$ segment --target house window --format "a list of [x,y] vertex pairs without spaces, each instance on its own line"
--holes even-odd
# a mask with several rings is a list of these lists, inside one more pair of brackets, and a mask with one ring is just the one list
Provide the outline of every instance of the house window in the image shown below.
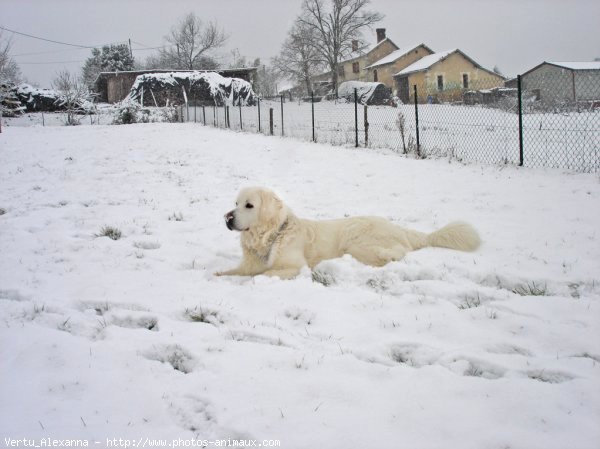
[[378,74],[377,70],[374,70],[373,73],[374,78],[374,82],[378,82]]
[[343,65],[339,65],[338,68],[338,76],[342,78],[346,77],[345,76],[344,71],[344,67]]
[[467,73],[463,73],[462,76],[462,80],[464,90],[469,88],[469,76]]
[[441,91],[444,89],[444,84],[443,75],[438,75],[437,78],[437,88],[440,92]]
[[359,73],[360,69],[359,71],[359,64],[360,63],[356,62],[352,64],[352,67],[353,73]]

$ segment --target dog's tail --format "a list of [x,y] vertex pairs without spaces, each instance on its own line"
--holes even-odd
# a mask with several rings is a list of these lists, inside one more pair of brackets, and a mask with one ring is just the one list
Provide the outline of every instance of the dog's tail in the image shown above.
[[473,251],[477,249],[481,243],[481,240],[476,230],[469,224],[462,222],[453,222],[428,235],[426,239],[427,246],[440,247],[464,251]]

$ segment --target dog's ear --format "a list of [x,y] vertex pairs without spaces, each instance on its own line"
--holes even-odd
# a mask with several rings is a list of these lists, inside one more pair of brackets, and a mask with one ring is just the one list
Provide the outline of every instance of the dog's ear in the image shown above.
[[282,200],[279,198],[272,192],[268,190],[264,190],[260,192],[261,201],[260,214],[261,221],[268,223],[279,224],[285,221],[285,209]]

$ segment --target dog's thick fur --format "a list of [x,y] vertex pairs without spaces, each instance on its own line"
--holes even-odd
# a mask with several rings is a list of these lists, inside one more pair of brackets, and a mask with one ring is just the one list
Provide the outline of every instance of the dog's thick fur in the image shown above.
[[464,251],[473,251],[480,245],[480,239],[476,231],[468,223],[454,222],[430,234],[402,228],[381,217],[362,217],[317,221],[297,218],[272,191],[264,188],[247,188],[240,191],[236,204],[236,208],[225,215],[226,225],[231,230],[241,231],[241,244],[243,251],[243,258],[239,267],[215,275],[233,275],[252,276],[261,274],[286,279],[295,277],[304,266],[314,267],[321,261],[349,254],[362,263],[378,267],[402,259],[407,252],[427,247],[441,247]]

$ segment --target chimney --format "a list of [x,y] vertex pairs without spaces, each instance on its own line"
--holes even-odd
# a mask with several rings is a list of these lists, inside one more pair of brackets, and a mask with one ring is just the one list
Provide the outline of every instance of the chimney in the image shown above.
[[377,44],[385,39],[386,39],[386,29],[384,28],[378,28],[376,29],[377,37]]
[[358,40],[352,40],[352,52],[357,52],[358,50]]

